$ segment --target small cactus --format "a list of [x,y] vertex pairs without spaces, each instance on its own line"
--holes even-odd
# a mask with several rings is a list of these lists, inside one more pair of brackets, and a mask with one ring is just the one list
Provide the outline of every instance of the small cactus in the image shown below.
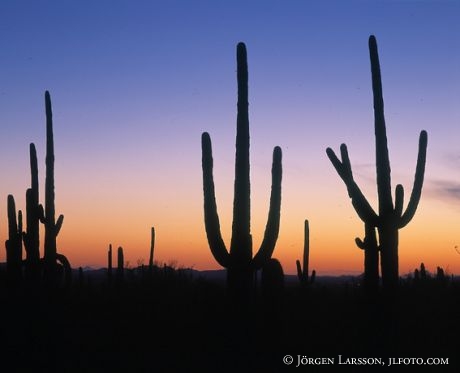
[[107,270],[109,284],[112,280],[112,244],[109,244],[108,253],[108,265]]
[[150,248],[149,265],[149,270],[150,274],[153,270],[154,256],[155,235],[155,230],[153,226],[151,228],[151,244]]
[[118,280],[123,280],[124,274],[124,256],[123,249],[120,245],[120,247],[118,247],[117,258],[117,276]]
[[308,220],[304,220],[304,239],[303,262],[303,269],[300,260],[296,260],[297,275],[300,282],[302,286],[307,286],[314,283],[316,275],[316,271],[314,269],[309,279],[309,248],[310,250],[309,241],[309,224]]

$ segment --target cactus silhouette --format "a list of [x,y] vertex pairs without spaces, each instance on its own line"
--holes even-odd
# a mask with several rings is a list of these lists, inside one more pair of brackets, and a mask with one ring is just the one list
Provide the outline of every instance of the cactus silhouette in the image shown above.
[[365,236],[364,241],[357,237],[355,240],[357,246],[364,251],[364,288],[371,293],[376,291],[378,289],[379,279],[379,271],[378,267],[379,263],[379,249],[377,244],[377,240],[375,228],[369,224],[365,223]]
[[108,255],[108,267],[107,271],[108,275],[108,280],[110,284],[112,280],[112,271],[113,273],[112,266],[112,244],[109,244]]
[[150,248],[149,265],[149,270],[151,273],[153,269],[154,257],[154,253],[155,235],[155,231],[154,227],[151,227],[151,244]]
[[427,271],[425,266],[423,262],[422,262],[420,266],[420,276],[422,281],[426,281],[428,277]]
[[37,284],[40,277],[40,256],[39,245],[40,247],[39,232],[40,216],[42,212],[39,203],[39,190],[38,173],[37,156],[35,146],[32,142],[30,146],[31,187],[26,192],[26,215],[27,231],[23,233],[23,240],[26,253],[26,257],[25,276],[28,283],[33,285]]
[[250,231],[250,173],[249,148],[248,84],[247,54],[245,44],[240,42],[237,46],[237,70],[238,92],[235,172],[232,234],[229,252],[226,248],[221,235],[215,195],[213,176],[213,163],[211,141],[209,134],[205,132],[202,136],[202,157],[204,204],[204,214],[206,233],[211,252],[218,263],[227,269],[227,281],[230,291],[237,295],[249,294],[253,283],[254,271],[260,269],[270,258],[274,250],[279,231],[280,215],[282,167],[281,163],[282,153],[280,147],[275,147],[273,153],[271,194],[269,212],[263,240],[260,249],[253,258],[252,251],[252,237]]
[[19,285],[22,279],[22,212],[19,210],[17,216],[14,197],[12,195],[8,195],[7,200],[8,231],[8,239],[5,243],[6,251],[7,273],[8,284],[13,287],[15,287]]
[[124,276],[124,256],[123,249],[120,245],[120,247],[118,247],[117,256],[117,277],[118,281],[122,281]]
[[317,271],[313,270],[309,280],[309,224],[308,220],[304,220],[304,239],[303,262],[303,269],[300,260],[296,260],[297,274],[299,280],[302,286],[306,286],[313,283],[315,279]]
[[64,217],[60,215],[56,222],[55,215],[55,194],[54,171],[54,160],[55,162],[52,112],[50,94],[46,90],[45,95],[46,119],[46,168],[45,191],[45,209],[40,218],[45,228],[44,251],[44,282],[50,285],[58,283],[58,273],[59,269],[58,262],[61,262],[64,270],[64,283],[69,285],[71,278],[71,271],[70,264],[65,256],[57,253],[57,244],[56,240],[62,225]]
[[402,185],[397,184],[395,192],[395,203],[393,204],[391,185],[390,169],[384,113],[384,107],[379,60],[376,39],[372,34],[369,39],[369,44],[372,78],[375,131],[378,204],[379,210],[377,215],[354,180],[346,145],[342,144],[340,148],[341,154],[341,161],[331,148],[327,148],[326,152],[335,169],[346,185],[349,196],[358,215],[365,223],[373,227],[377,227],[378,231],[381,260],[382,283],[385,289],[393,289],[397,287],[399,279],[398,246],[398,232],[412,220],[420,200],[424,176],[426,159],[427,137],[426,131],[420,132],[418,155],[414,182],[412,192],[406,210],[403,211],[404,190]]

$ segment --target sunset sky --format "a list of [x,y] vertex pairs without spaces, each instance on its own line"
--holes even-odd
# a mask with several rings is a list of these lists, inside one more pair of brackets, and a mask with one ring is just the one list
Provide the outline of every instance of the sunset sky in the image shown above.
[[[286,273],[295,273],[295,260],[302,256],[304,219],[310,220],[310,264],[319,274],[359,274],[363,269],[363,252],[356,247],[353,239],[364,236],[364,226],[352,207],[344,185],[326,155],[327,146],[338,152],[341,143],[347,143],[355,178],[372,205],[377,208],[372,97],[368,37],[375,34],[379,49],[393,185],[404,184],[407,201],[412,188],[420,130],[428,131],[427,164],[422,199],[413,220],[400,231],[400,274],[407,273],[424,262],[430,272],[441,266],[449,273],[460,273],[460,2],[452,1],[121,1],[117,0],[43,1],[0,1],[0,243],[7,238],[6,196],[13,193],[18,208],[25,210],[25,192],[30,183],[29,143],[34,141],[39,156],[40,200],[44,204],[45,166],[45,89],[50,91],[54,113],[56,212],[66,217],[58,241],[59,251],[67,256],[73,266],[106,267],[107,245],[122,246],[130,266],[148,262],[151,225],[156,229],[155,259],[159,261],[202,270],[220,268],[209,251],[204,228],[200,134],[209,131],[213,144],[216,197],[225,242],[229,247],[232,215],[236,121],[236,44],[245,41],[248,50],[251,151],[252,225],[254,252],[259,248],[267,217],[271,177],[270,173],[272,150],[278,144],[283,150],[283,174],[280,236],[273,256],[279,259]],[[6,259],[2,243],[0,262]]]

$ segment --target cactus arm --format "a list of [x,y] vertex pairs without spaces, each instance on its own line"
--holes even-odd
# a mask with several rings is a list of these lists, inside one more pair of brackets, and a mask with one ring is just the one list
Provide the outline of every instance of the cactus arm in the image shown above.
[[280,220],[281,194],[282,166],[282,152],[280,147],[275,147],[273,152],[272,173],[272,185],[268,218],[262,243],[260,249],[254,257],[252,263],[253,268],[257,270],[261,268],[271,256],[274,251],[279,232]]
[[39,224],[40,214],[38,201],[39,197],[38,172],[37,157],[35,145],[32,142],[29,147],[30,153],[31,183],[31,187],[26,192],[26,210],[27,232],[23,232],[23,237],[28,260],[36,263],[39,259],[40,256],[39,249],[40,244],[39,239]]
[[369,222],[376,226],[378,223],[378,217],[354,180],[350,162],[346,145],[342,144],[340,148],[342,161],[339,160],[335,153],[331,148],[327,148],[326,152],[331,162],[347,187],[348,194],[357,213],[363,222]]
[[359,249],[360,248],[361,250],[365,250],[366,249],[366,245],[364,241],[363,242],[360,238],[356,237],[358,238],[355,238],[355,242]]
[[420,200],[424,177],[425,167],[426,161],[427,139],[427,131],[421,131],[419,139],[419,146],[416,170],[413,187],[410,199],[406,209],[399,222],[399,227],[401,228],[408,224],[413,217],[417,208],[418,204]]
[[44,209],[42,204],[41,203],[38,207],[38,213],[39,221],[43,224],[45,224],[46,220],[44,213]]
[[211,252],[218,263],[223,267],[227,267],[230,259],[221,235],[220,225],[215,196],[215,192],[213,176],[213,164],[211,140],[209,134],[205,132],[202,135],[202,157],[203,179],[204,205],[204,212],[205,226],[207,237]]
[[72,279],[72,269],[69,261],[65,255],[58,253],[56,255],[56,260],[62,264],[64,271],[64,276],[63,285],[66,290],[70,287]]
[[396,186],[395,193],[395,201],[394,216],[398,218],[400,218],[402,214],[403,209],[404,197],[404,190],[403,185],[399,184]]
[[18,228],[17,218],[15,206],[15,201],[13,196],[8,194],[7,201],[8,225],[8,230],[10,239],[11,239],[17,234]]
[[[26,191],[26,219],[28,228],[30,229],[30,223],[29,212],[31,204],[32,196],[32,191],[29,187]],[[23,232],[22,235],[26,253],[28,257],[30,252],[31,254],[32,252],[32,241],[30,236],[27,232]]]
[[304,273],[303,275],[301,264],[299,260],[296,260],[297,275],[300,282],[302,283],[304,280]]
[[59,234],[60,230],[62,227],[63,222],[64,218],[65,217],[61,214],[56,222],[55,227],[55,235],[57,236]]

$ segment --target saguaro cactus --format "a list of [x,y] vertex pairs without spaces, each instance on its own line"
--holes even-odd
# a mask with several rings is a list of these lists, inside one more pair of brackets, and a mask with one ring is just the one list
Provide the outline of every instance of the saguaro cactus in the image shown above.
[[317,271],[313,270],[309,280],[309,224],[308,220],[305,220],[304,225],[304,239],[303,262],[303,269],[300,260],[296,260],[297,274],[300,282],[302,286],[306,286],[314,282],[316,276],[316,272]]
[[46,168],[45,191],[45,210],[41,217],[41,220],[45,227],[44,252],[44,278],[46,283],[56,283],[59,268],[57,262],[60,261],[64,268],[65,283],[70,282],[71,271],[70,264],[65,256],[57,253],[57,236],[62,226],[64,216],[60,215],[56,222],[55,215],[55,194],[54,171],[54,159],[55,161],[54,150],[53,125],[51,101],[49,92],[45,91],[46,122]]
[[16,216],[16,211],[14,198],[12,195],[8,195],[7,199],[8,233],[9,238],[5,241],[6,252],[7,276],[9,285],[16,286],[21,282],[22,276],[22,213],[20,210]]
[[35,146],[32,142],[30,145],[31,187],[26,192],[26,215],[27,231],[23,233],[23,238],[26,255],[26,262],[25,273],[27,281],[31,284],[37,284],[40,274],[39,229],[41,210],[39,203],[39,188],[38,175],[37,156]]
[[154,227],[151,227],[151,244],[150,248],[149,265],[149,271],[152,272],[153,268],[154,258],[154,254],[155,236],[155,231]]
[[112,280],[112,271],[113,273],[112,264],[112,244],[109,244],[108,253],[108,278],[109,284]]
[[121,281],[123,279],[124,275],[124,258],[123,249],[120,245],[120,247],[118,247],[117,256],[117,277],[118,281]]
[[345,144],[341,144],[341,161],[330,147],[326,150],[327,154],[335,169],[346,185],[353,205],[359,217],[367,224],[378,229],[381,258],[382,280],[383,286],[388,289],[397,287],[399,278],[398,267],[398,231],[410,222],[414,215],[420,200],[424,176],[426,158],[427,138],[426,130],[420,132],[418,155],[414,182],[411,196],[405,211],[403,211],[404,190],[402,185],[397,185],[395,192],[395,201],[393,205],[390,171],[390,165],[388,152],[380,68],[376,40],[372,34],[369,39],[369,45],[374,103],[377,184],[379,209],[378,216],[360,190],[353,177],[347,148]]
[[248,75],[246,46],[240,42],[237,47],[237,72],[238,90],[236,152],[233,214],[232,237],[229,251],[227,251],[221,235],[214,190],[212,149],[210,136],[206,132],[202,134],[202,157],[204,204],[204,217],[208,242],[212,253],[217,262],[227,269],[227,278],[229,289],[240,294],[244,293],[249,294],[253,281],[254,271],[260,269],[270,258],[274,250],[279,231],[280,215],[282,167],[281,163],[282,153],[280,147],[275,147],[273,153],[271,194],[269,212],[263,241],[257,254],[253,257],[252,252],[252,239],[250,231],[250,177],[249,144],[248,86]]

